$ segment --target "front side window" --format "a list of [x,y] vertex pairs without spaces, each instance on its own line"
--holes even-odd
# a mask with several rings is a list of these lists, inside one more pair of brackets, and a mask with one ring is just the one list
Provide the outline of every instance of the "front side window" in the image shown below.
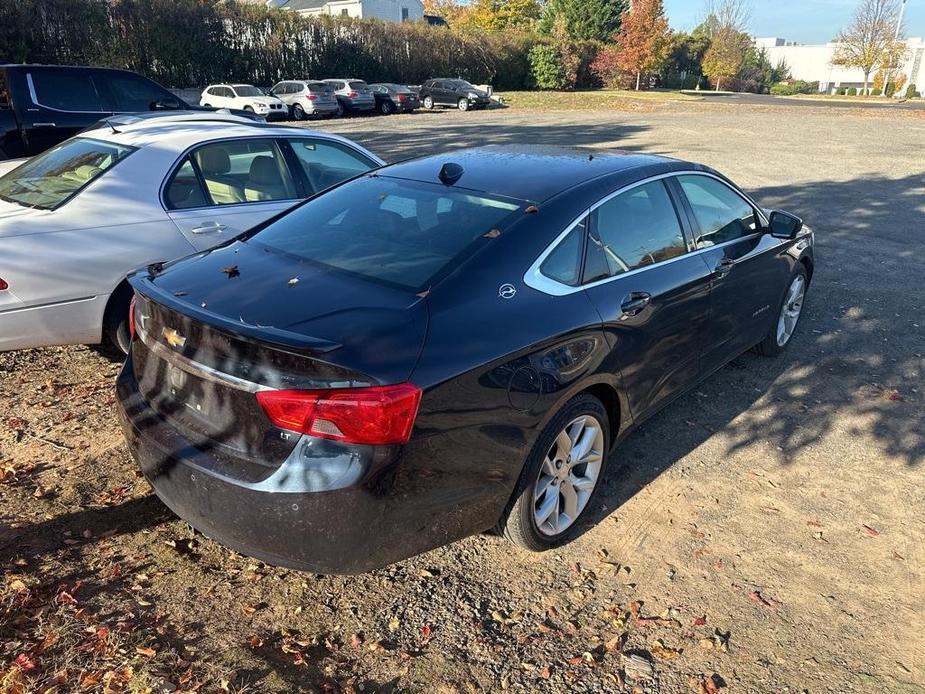
[[49,69],[32,71],[28,76],[33,87],[36,105],[63,111],[82,112],[103,112],[101,100],[88,70],[60,70]]
[[155,83],[136,75],[120,73],[105,73],[97,75],[96,79],[102,79],[108,87],[113,102],[112,110],[119,112],[142,112],[152,110],[155,104],[169,102],[178,102],[177,97]]
[[365,176],[345,184],[311,200],[251,236],[250,240],[297,257],[376,281],[414,291],[426,289],[495,236],[494,230],[501,232],[522,215],[522,204],[518,201],[488,197],[440,185],[382,177]]
[[760,226],[756,212],[748,202],[728,186],[716,179],[701,175],[682,175],[677,178],[692,208],[699,229],[696,239],[696,248],[703,248],[734,240],[755,233]]
[[50,210],[58,207],[66,202],[106,171],[133,152],[136,148],[85,138],[74,138],[28,161],[0,178],[0,199],[27,207]]
[[307,180],[309,194],[314,194],[378,166],[378,164],[348,147],[338,143],[304,139],[288,139],[298,159]]
[[263,93],[255,87],[250,85],[234,85],[234,91],[238,97],[254,97],[263,96]]
[[[181,209],[213,205],[227,205],[295,199],[298,194],[284,159],[277,145],[273,140],[254,139],[219,142],[202,146],[185,159],[168,184],[165,195],[168,206],[172,209]],[[200,175],[204,190],[196,174],[196,168]]]
[[687,252],[686,242],[676,211],[663,181],[657,180],[635,187],[610,199],[591,213],[591,225],[586,251],[584,282],[593,281],[650,265],[679,256]]

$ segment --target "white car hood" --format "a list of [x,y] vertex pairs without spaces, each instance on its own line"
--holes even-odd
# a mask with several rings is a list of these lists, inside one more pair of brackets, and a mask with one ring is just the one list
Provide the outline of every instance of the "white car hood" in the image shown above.
[[281,103],[281,101],[274,97],[242,97],[242,99],[255,103],[269,105]]
[[36,214],[39,210],[22,206],[15,203],[0,200],[0,235],[9,228],[5,223],[6,221]]

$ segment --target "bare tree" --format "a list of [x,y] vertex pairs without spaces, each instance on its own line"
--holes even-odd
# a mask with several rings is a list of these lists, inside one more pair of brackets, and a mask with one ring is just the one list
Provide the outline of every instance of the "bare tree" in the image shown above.
[[717,32],[732,30],[742,33],[746,32],[750,24],[752,13],[752,6],[750,0],[706,0],[704,11],[706,22],[712,24]]
[[901,32],[898,22],[900,6],[899,0],[860,0],[849,27],[840,31],[836,38],[837,45],[832,60],[833,65],[858,68],[862,70],[864,75],[864,94],[868,93],[870,74],[877,65],[893,62],[902,51],[901,40]]

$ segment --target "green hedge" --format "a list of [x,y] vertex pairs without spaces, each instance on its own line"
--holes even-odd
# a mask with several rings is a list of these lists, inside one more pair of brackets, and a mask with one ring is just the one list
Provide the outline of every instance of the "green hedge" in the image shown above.
[[528,51],[538,42],[532,35],[512,33],[462,34],[421,22],[399,23],[326,17],[305,18],[293,12],[226,0],[0,0],[0,62],[26,62],[99,65],[126,68],[146,75],[172,88],[199,87],[212,82],[239,81],[268,86],[284,78],[350,76],[375,81],[392,81],[416,84],[432,76],[460,76],[476,83],[491,83],[498,89],[526,88],[529,81]]

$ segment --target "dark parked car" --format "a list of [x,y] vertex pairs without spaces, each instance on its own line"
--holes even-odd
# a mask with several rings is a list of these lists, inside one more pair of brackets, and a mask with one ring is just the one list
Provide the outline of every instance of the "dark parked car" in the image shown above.
[[368,85],[375,99],[377,111],[386,115],[398,112],[398,113],[411,112],[417,109],[420,105],[418,94],[409,87],[404,85],[389,83],[381,83]]
[[465,80],[459,79],[429,79],[422,84],[420,90],[420,99],[425,108],[431,109],[437,106],[448,106],[455,107],[462,111],[487,108],[490,103],[490,98],[487,92],[475,87]]
[[103,68],[43,65],[0,65],[0,159],[24,157],[37,154],[61,142],[105,117],[118,113],[183,110],[215,110],[191,106],[155,82],[129,71]]
[[574,537],[605,472],[609,452],[646,418],[746,349],[777,355],[790,343],[813,271],[813,234],[792,214],[765,211],[721,174],[701,165],[654,156],[529,147],[484,147],[395,164],[350,180],[216,249],[133,275],[135,341],[116,387],[125,434],[142,471],[165,504],[200,530],[239,551],[272,563],[328,573],[364,571],[496,526],[518,545],[541,551]]

